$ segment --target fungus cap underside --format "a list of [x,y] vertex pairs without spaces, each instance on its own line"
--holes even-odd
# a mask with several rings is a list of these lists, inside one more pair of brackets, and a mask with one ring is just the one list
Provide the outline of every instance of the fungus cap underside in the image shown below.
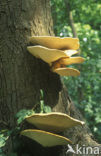
[[67,58],[71,56],[69,55],[72,55],[78,52],[74,50],[68,50],[64,51],[56,49],[51,49],[41,46],[28,46],[27,48],[30,53],[34,56],[41,59],[47,63],[49,63],[49,64],[61,58],[64,58],[68,57]]
[[72,143],[71,140],[70,140],[67,138],[59,135],[44,131],[40,130],[29,129],[27,130],[23,130],[21,133],[21,135],[25,136],[33,140],[34,140],[40,144],[45,147],[50,147],[60,145],[67,145],[68,143]]

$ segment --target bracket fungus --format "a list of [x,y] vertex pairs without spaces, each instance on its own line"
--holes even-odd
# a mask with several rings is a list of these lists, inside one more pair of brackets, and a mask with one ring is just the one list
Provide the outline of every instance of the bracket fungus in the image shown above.
[[[28,51],[34,56],[41,59],[45,62],[49,64],[61,58],[69,57],[70,54],[70,51],[71,50],[64,51],[56,49],[51,49],[41,46],[31,46],[27,47]],[[74,53],[74,54],[78,52],[74,50],[72,51],[74,52],[71,52],[72,53]]]
[[57,112],[53,112],[51,113],[44,113],[46,114],[37,113],[28,117],[26,117],[26,121],[34,125],[38,128],[42,130],[54,132],[62,132],[69,128],[79,125],[83,125],[85,123],[82,121],[78,120],[71,117],[66,114]]
[[79,39],[77,38],[66,37],[62,38],[53,36],[31,36],[33,37],[29,37],[31,38],[29,39],[31,43],[40,45],[53,49],[62,49],[66,50],[70,49],[75,50],[79,49]]
[[52,71],[57,73],[58,74],[62,76],[67,76],[71,75],[72,76],[76,76],[80,75],[80,72],[76,69],[64,67],[67,65],[69,65],[75,63],[80,63],[84,62],[84,58],[80,57],[70,57],[68,58],[61,58],[60,60],[56,61],[52,64]]
[[54,68],[55,70],[55,68],[64,67],[67,65],[70,65],[76,63],[76,64],[84,62],[84,58],[80,57],[72,57],[66,58],[68,57],[64,58],[60,58],[59,60],[53,62],[53,64],[52,64]]
[[[70,57],[73,55],[77,53],[78,53],[79,46],[79,42],[78,38],[64,38],[49,36],[34,36],[29,38],[32,43],[37,45],[33,46],[28,46],[27,48],[30,53],[37,58],[41,59],[45,62],[49,64],[51,71],[56,73],[62,76],[77,76],[81,73],[76,69],[70,68],[65,67],[68,65],[76,63],[80,63],[84,62],[84,58],[80,57]],[[59,135],[53,133],[51,132],[55,132],[57,133],[62,132],[69,128],[79,125],[83,125],[85,123],[82,121],[80,121],[71,117],[66,114],[57,112],[54,112],[50,113],[44,113],[46,114],[37,113],[28,117],[26,117],[26,121],[36,126],[36,128],[41,129],[39,130],[35,129],[31,129],[23,130],[20,134],[28,137],[36,141],[45,147],[50,147],[60,145],[65,145],[69,143],[72,143],[69,139]]]
[[71,68],[57,68],[53,70],[53,71],[62,76],[79,76],[80,74],[79,70]]
[[27,122],[28,122],[34,125],[41,130],[35,129],[29,129],[21,131],[21,135],[23,135],[38,142],[40,144],[45,147],[50,147],[60,145],[67,145],[68,143],[72,143],[72,141],[65,137],[57,134],[52,133],[55,132],[57,133],[62,132],[69,128],[73,127],[77,125],[82,125],[85,123],[82,121],[80,121],[69,116],[63,113],[57,112],[54,112],[50,113],[44,113],[46,114],[37,113],[28,117],[26,117]]
[[79,46],[79,42],[78,38],[73,38],[65,37],[63,38],[51,36],[32,36],[34,37],[30,37],[30,42],[34,43],[35,44],[39,44],[35,46],[28,46],[27,48],[29,52],[37,58],[41,59],[45,62],[49,64],[50,67],[52,72],[56,72],[58,74],[62,76],[76,76],[80,75],[80,72],[78,70],[71,68],[66,68],[66,65],[68,65],[76,63],[80,63],[84,62],[84,58],[80,57],[70,57],[73,55],[77,53],[78,53]]
[[33,140],[34,140],[40,144],[45,147],[50,147],[60,145],[67,145],[68,143],[72,143],[70,140],[65,137],[59,135],[44,131],[40,130],[29,129],[27,130],[23,130],[21,133],[21,135],[23,135]]

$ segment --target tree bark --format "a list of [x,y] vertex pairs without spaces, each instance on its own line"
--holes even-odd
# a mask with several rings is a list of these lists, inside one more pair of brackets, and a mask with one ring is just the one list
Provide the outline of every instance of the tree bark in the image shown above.
[[[33,35],[39,36],[43,36],[47,35],[52,36],[54,35],[53,31],[53,27],[51,15],[50,1],[48,0],[4,0],[0,2],[0,128],[7,128],[11,129],[16,126],[15,118],[15,114],[20,110],[24,108],[29,109],[33,107],[40,102],[40,89],[42,89],[44,93],[44,98],[45,104],[51,106],[52,110],[54,111],[66,113],[78,119],[82,119],[80,112],[76,109],[68,95],[67,90],[63,85],[60,78],[57,74],[51,72],[49,66],[44,62],[39,59],[37,59],[27,52],[27,46],[30,45],[29,41],[29,37]],[[43,148],[38,145],[34,144],[29,144],[29,139],[26,142],[25,148],[18,151],[18,156],[24,155],[24,150],[26,155],[31,156],[53,155],[58,156],[56,155],[66,156],[67,147],[55,148]],[[66,131],[65,136],[69,137],[75,145],[77,143],[81,145],[85,144],[86,145],[93,145],[98,146],[98,144],[92,140],[90,135],[86,126],[82,127],[77,127]],[[12,149],[12,138],[9,141],[8,147],[6,152],[10,153]],[[25,149],[28,148],[28,151]]]

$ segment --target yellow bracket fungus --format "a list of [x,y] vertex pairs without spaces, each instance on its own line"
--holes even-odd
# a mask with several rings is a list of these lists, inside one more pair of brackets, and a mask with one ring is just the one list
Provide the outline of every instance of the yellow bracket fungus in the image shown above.
[[66,37],[62,38],[53,36],[34,36],[30,37],[30,42],[32,43],[41,45],[52,49],[62,49],[66,50],[70,49],[75,50],[79,49],[79,39],[77,38]]
[[38,128],[42,130],[44,130],[54,132],[62,132],[69,128],[79,125],[83,125],[85,123],[82,121],[80,121],[69,116],[63,113],[55,112],[51,112],[53,113],[44,113],[46,114],[37,113],[28,117],[26,117],[26,121],[34,125]]
[[32,46],[27,47],[28,51],[33,55],[38,58],[42,59],[44,62],[48,63],[51,68],[51,71],[56,73],[62,76],[76,76],[80,75],[80,72],[78,70],[70,68],[66,68],[66,65],[68,65],[76,63],[80,63],[84,62],[84,59],[81,57],[70,57],[73,55],[79,52],[77,50],[79,47],[79,42],[78,38],[64,38],[49,36],[32,36],[34,37],[30,37],[30,42],[35,43],[33,44],[38,44],[40,45]]
[[[70,57],[68,55],[70,51],[71,50],[67,51],[64,51],[56,49],[51,49],[41,46],[30,46],[26,48],[28,49],[28,51],[34,56],[41,59],[45,62],[49,64],[61,58]],[[74,49],[72,53],[76,53],[76,52]]]
[[66,65],[68,65],[76,63],[80,63],[84,62],[84,58],[80,57],[71,57],[67,58],[62,58],[52,63],[51,69],[52,71],[57,73],[58,74],[62,76],[71,76],[69,75],[73,76],[77,76],[81,74],[80,73],[78,70],[71,68],[67,68]]
[[76,64],[84,62],[84,58],[80,57],[70,57],[68,58],[62,58],[56,61],[54,61],[52,65],[54,66],[54,69],[57,68],[58,65],[58,69],[60,67],[64,67],[64,66],[76,63],[78,63]]
[[28,129],[29,130],[25,130],[21,132],[21,135],[23,135],[33,140],[34,140],[40,144],[45,147],[50,147],[60,145],[67,145],[68,143],[72,143],[70,140],[65,137],[59,135],[44,131],[40,130]]
[[79,125],[84,125],[84,122],[73,118],[63,113],[55,112],[51,112],[53,113],[44,113],[46,114],[37,113],[28,117],[26,117],[27,122],[28,122],[34,125],[41,130],[33,129],[29,129],[21,131],[21,135],[23,135],[38,142],[40,144],[45,147],[50,147],[60,145],[67,145],[69,143],[73,143],[68,138],[52,133],[53,132],[62,132],[69,128]]
[[53,72],[55,72],[60,75],[63,76],[79,76],[80,74],[79,70],[71,68],[56,68],[58,69],[54,69]]
[[[30,37],[30,42],[31,42],[39,45],[33,46],[31,46],[27,47],[28,51],[37,58],[41,59],[45,62],[49,64],[50,67],[52,72],[56,72],[58,74],[62,76],[77,76],[81,73],[77,70],[72,68],[67,68],[66,65],[68,65],[76,63],[80,63],[84,62],[84,58],[80,57],[70,57],[73,55],[77,53],[78,53],[79,46],[79,42],[78,38],[64,38],[49,36],[32,36],[34,37]],[[51,112],[53,113],[40,114],[42,113],[37,113],[28,117],[26,117],[26,121],[34,125],[41,130],[30,129],[22,131],[21,134],[22,135],[26,136],[36,141],[40,144],[45,147],[50,147],[60,145],[67,145],[68,143],[72,143],[69,139],[59,135],[51,133],[52,132],[58,132],[56,133],[62,132],[69,128],[79,125],[83,125],[85,123],[82,121],[80,121],[69,116],[63,113],[55,112]],[[51,132],[46,132],[49,131]]]

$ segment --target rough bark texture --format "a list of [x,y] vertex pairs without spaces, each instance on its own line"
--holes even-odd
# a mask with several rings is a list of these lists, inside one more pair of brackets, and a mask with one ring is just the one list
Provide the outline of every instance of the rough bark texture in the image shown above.
[[[28,53],[26,49],[29,44],[30,46],[29,40],[29,36],[36,35],[50,35],[50,36],[54,35],[52,26],[51,11],[50,7],[49,0],[2,0],[0,3],[0,127],[3,128],[10,128],[10,129],[14,127],[16,122],[14,117],[17,112],[21,109],[26,108],[28,109],[34,107],[40,100],[40,89],[43,89],[45,97],[45,104],[50,106],[54,111],[67,113],[72,116],[78,119],[83,119],[79,111],[75,108],[68,95],[66,88],[62,84],[60,78],[57,74],[51,72],[48,65],[42,61],[33,57],[32,55]],[[67,147],[55,148],[44,148],[38,145],[32,142],[28,139],[22,149],[18,150],[18,156],[24,156],[24,153],[29,156],[36,156],[49,155],[60,156],[58,155],[64,156],[66,155]],[[92,140],[90,135],[86,126],[83,127],[77,127],[70,130],[65,133],[65,136],[69,137],[75,145],[77,143],[81,145],[99,145]],[[6,152],[10,153],[12,149],[12,139],[10,139],[8,148]]]

